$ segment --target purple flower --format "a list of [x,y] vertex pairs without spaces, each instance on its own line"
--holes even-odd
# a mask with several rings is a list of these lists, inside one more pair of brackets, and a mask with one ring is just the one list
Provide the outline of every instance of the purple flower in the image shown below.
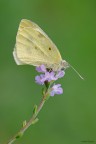
[[48,83],[49,82],[53,80],[56,80],[55,73],[56,72],[51,71],[53,72],[46,72],[45,75],[47,81],[48,79]]
[[66,74],[65,73],[64,71],[58,71],[58,74],[57,72],[56,77],[57,79],[62,77]]
[[45,66],[44,65],[40,65],[42,66],[36,67],[36,70],[39,72],[43,72],[44,74],[39,75],[41,76],[37,76],[35,77],[36,83],[43,85],[45,81],[49,81],[48,82],[57,80],[59,78],[63,77],[65,73],[64,71],[52,72],[54,71],[50,72],[47,71]]
[[46,71],[46,67],[43,65],[36,67],[36,69],[38,72],[42,72],[45,73]]
[[45,82],[41,80],[44,78],[44,74],[39,75],[41,76],[36,76],[35,79],[36,83],[40,84],[41,85],[45,84],[43,83]]
[[36,83],[43,85],[45,81],[48,81],[49,82],[53,80],[56,80],[55,73],[53,72],[49,72],[51,73],[47,72],[44,74],[39,75],[41,76],[36,76],[35,79]]
[[61,84],[56,84],[58,85],[54,85],[52,88],[52,91],[50,92],[50,96],[54,96],[55,94],[59,94],[58,95],[63,93],[63,89],[61,88]]
[[[44,81],[51,82],[52,81],[53,82],[64,76],[65,72],[63,71],[54,72],[54,71],[49,72],[47,71],[45,66],[44,65],[40,65],[42,66],[36,67],[36,69],[38,72],[42,72],[44,74],[41,74],[35,77],[36,84],[37,83],[41,85],[42,85],[46,82]],[[63,93],[63,89],[61,88],[61,84],[56,84],[58,85],[53,84],[55,85],[51,86],[49,92],[50,90],[50,95],[53,96],[56,94],[58,94],[58,95]]]

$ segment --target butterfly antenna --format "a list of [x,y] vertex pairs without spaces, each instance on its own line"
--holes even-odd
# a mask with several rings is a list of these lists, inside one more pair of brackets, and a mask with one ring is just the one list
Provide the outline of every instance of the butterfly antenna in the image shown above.
[[77,74],[83,81],[84,79],[79,73],[73,66],[69,64],[69,65]]

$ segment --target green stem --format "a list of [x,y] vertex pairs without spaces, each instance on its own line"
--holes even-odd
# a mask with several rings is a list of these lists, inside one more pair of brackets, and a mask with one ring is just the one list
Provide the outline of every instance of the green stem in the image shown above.
[[14,142],[23,135],[26,130],[31,126],[32,122],[34,122],[34,121],[36,118],[38,114],[42,108],[45,102],[48,95],[48,88],[42,99],[36,111],[36,113],[33,113],[33,114],[30,120],[21,128],[19,132],[10,139],[7,143],[8,144],[12,144]]

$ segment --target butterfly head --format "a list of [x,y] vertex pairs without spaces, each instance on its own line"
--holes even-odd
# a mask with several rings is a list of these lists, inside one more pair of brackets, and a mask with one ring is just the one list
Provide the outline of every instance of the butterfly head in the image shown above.
[[70,65],[69,64],[69,63],[64,60],[61,60],[60,63],[56,64],[58,63],[52,65],[49,67],[47,68],[50,68],[51,66],[52,71],[58,71],[67,69]]
[[69,63],[64,60],[62,60],[60,64],[60,70],[64,70],[70,67]]

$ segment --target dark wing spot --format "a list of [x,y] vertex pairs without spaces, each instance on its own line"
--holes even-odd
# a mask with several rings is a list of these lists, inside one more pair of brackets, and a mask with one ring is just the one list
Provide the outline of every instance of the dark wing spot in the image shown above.
[[49,50],[51,50],[51,47],[49,47]]
[[37,49],[36,45],[35,48],[36,49]]

